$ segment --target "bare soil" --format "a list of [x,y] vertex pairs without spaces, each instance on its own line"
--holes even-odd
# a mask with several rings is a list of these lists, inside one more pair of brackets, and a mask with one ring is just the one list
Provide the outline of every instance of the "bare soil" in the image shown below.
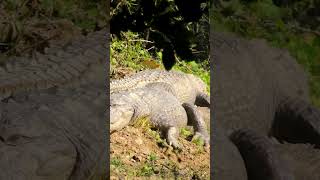
[[184,149],[180,152],[172,149],[172,147],[162,143],[155,136],[159,135],[159,133],[148,128],[138,128],[130,126],[112,134],[110,138],[111,145],[110,150],[110,162],[111,178],[112,180],[121,179],[210,179],[210,155],[209,151],[185,138],[180,137],[179,140]]

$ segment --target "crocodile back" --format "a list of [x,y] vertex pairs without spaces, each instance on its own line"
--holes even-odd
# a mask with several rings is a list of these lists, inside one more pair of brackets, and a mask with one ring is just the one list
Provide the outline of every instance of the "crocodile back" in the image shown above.
[[46,89],[57,86],[66,86],[76,81],[80,82],[79,80],[87,74],[94,65],[103,66],[106,60],[107,38],[107,32],[105,29],[100,31],[92,33],[85,37],[81,37],[64,47],[54,47],[46,48],[44,54],[38,53],[36,51],[34,58],[24,57],[10,57],[7,62],[4,68],[0,67],[0,100],[16,93],[27,91],[43,89]]
[[158,82],[170,84],[174,90],[176,95],[180,102],[187,102],[194,103],[196,96],[199,91],[205,92],[206,87],[203,81],[199,78],[198,78],[191,74],[186,74],[181,72],[175,71],[168,71],[157,69],[155,70],[147,70],[139,72],[133,75],[119,80],[115,80],[111,81],[110,86],[110,93],[114,93],[122,91],[131,90],[143,87],[151,83],[158,83]]

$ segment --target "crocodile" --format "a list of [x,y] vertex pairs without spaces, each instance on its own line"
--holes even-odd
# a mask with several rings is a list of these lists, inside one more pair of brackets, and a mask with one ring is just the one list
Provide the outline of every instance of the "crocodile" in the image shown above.
[[173,70],[169,71],[156,69],[141,71],[130,76],[117,80],[112,80],[110,83],[110,93],[112,93],[130,90],[145,86],[147,84],[160,82],[169,84],[172,88],[173,94],[177,97],[180,102],[185,103],[195,104],[199,106],[208,107],[210,106],[210,98],[206,91],[206,86],[204,82],[199,78],[192,74],[188,74]]
[[[230,162],[230,150],[225,152],[221,155],[229,155],[229,161],[226,162],[237,164],[237,166],[233,166],[232,172],[235,173],[233,178],[228,177],[228,179],[269,179],[286,180],[301,179],[316,180],[320,178],[320,153],[319,149],[314,148],[314,145],[306,144],[301,144],[281,143],[276,139],[260,134],[252,130],[242,129],[232,133],[229,139],[239,151],[244,162],[240,167],[244,164],[247,176],[239,176],[244,171],[236,171],[239,166],[239,159],[233,158]],[[222,144],[229,144],[230,142],[223,141]],[[222,169],[225,170],[232,170],[230,169]],[[220,164],[216,166],[220,166]]]
[[123,91],[116,93],[112,93],[110,96],[110,129],[111,133],[121,129],[126,126],[133,123],[137,120],[148,116],[153,127],[160,129],[164,133],[168,143],[170,145],[177,149],[182,149],[177,139],[179,132],[179,128],[187,125],[188,124],[194,126],[195,135],[203,140],[206,147],[209,143],[209,138],[203,118],[197,113],[196,108],[193,104],[185,103],[182,104],[174,94],[174,90],[170,84],[160,82],[156,83],[150,83],[143,87],[130,90],[131,91]]
[[301,144],[281,143],[273,143],[272,145],[274,148],[276,153],[283,157],[287,162],[290,166],[292,172],[295,179],[304,180],[316,180],[320,179],[320,151],[317,149],[313,147],[315,146],[308,144]]
[[[274,138],[281,143],[290,143],[296,151],[309,153],[317,155],[311,151],[320,147],[320,110],[310,103],[307,75],[293,57],[285,50],[271,47],[263,40],[258,39],[248,40],[236,36],[230,33],[226,33],[210,32],[210,57],[212,58],[213,72],[212,71],[214,85],[211,89],[211,96],[214,100],[214,105],[211,105],[212,115],[211,119],[214,119],[213,137],[218,136],[223,136],[233,141],[233,145],[237,146],[242,158],[245,162],[246,172],[252,172],[257,171],[263,161],[257,157],[251,160],[246,160],[248,155],[255,155],[241,151],[241,142],[246,142],[250,140],[250,133],[243,136],[243,141],[235,136],[230,135],[242,129],[249,129],[255,131],[257,136],[261,136]],[[278,165],[274,165],[269,172],[278,171],[278,176],[272,176],[276,179],[300,179],[303,174],[307,175],[305,169],[298,170],[298,164],[307,163],[309,168],[319,170],[317,163],[307,162],[298,158],[287,148],[288,144],[284,145],[280,144],[277,148],[272,146],[274,157],[274,161],[278,161],[291,154],[292,156],[286,166]],[[239,167],[231,163],[234,159],[223,156],[226,158],[219,158],[215,161],[213,178],[222,179],[230,179],[229,174],[224,174],[221,168],[228,169],[239,169]],[[219,157],[225,154],[217,144],[211,151],[211,156]],[[242,176],[242,179],[260,179],[259,173],[248,173],[248,178]],[[223,135],[218,134],[217,127],[225,129]],[[307,144],[313,144],[312,148],[306,148],[300,147]],[[251,147],[257,146],[258,142],[251,143]],[[227,167],[220,167],[219,164],[227,164]],[[269,151],[267,146],[263,146],[265,151]],[[266,143],[268,138],[264,138]],[[268,143],[270,147],[273,145]]]
[[47,89],[53,87],[69,86],[77,83],[84,76],[91,66],[102,65],[105,61],[105,53],[107,48],[107,44],[104,37],[105,35],[106,29],[102,29],[102,30],[89,34],[85,37],[79,37],[69,43],[64,47],[51,47],[45,48],[44,53],[35,52],[33,57],[8,57],[4,66],[0,67],[0,100],[1,100],[22,92],[28,92],[35,90]]
[[214,157],[213,169],[210,176],[220,180],[253,180],[257,179],[264,180],[293,180],[294,174],[289,165],[289,162],[278,153],[278,149],[274,147],[270,139],[266,136],[260,134],[253,130],[247,129],[240,129],[233,132],[228,136],[226,136],[224,127],[215,127],[213,138],[214,142],[213,146],[215,151],[220,153]]
[[[314,148],[314,145],[306,144],[301,144],[281,143],[277,140],[262,135],[252,130],[246,130],[242,129],[236,131],[231,134],[230,139],[235,147],[238,149],[241,154],[241,158],[243,158],[247,174],[247,177],[240,178],[239,177],[234,179],[273,179],[282,180],[286,179],[290,180],[297,179],[301,179],[316,180],[320,178],[320,153],[319,149]],[[234,160],[229,162],[235,163]]]
[[[0,93],[3,99],[0,103],[0,179],[17,179],[54,180],[59,179],[82,180],[106,176],[107,147],[106,112],[107,107],[106,82],[106,64],[109,51],[107,47],[109,40],[109,29],[107,28],[79,39],[65,47],[49,47],[44,54],[37,53],[37,59],[26,57],[13,57],[8,60],[8,64],[1,70],[0,87]],[[72,86],[68,85],[74,81],[78,82]]]
[[234,35],[223,33],[211,33],[211,42],[213,62],[213,74],[215,87],[214,85],[212,89],[212,96],[215,101],[213,112],[214,119],[224,127],[230,131],[243,128],[253,129],[264,134],[275,137],[281,141],[285,141],[293,143],[310,143],[320,146],[320,109],[310,104],[307,75],[299,65],[294,58],[289,55],[288,51],[271,47],[263,40],[254,39],[250,41],[235,37]]

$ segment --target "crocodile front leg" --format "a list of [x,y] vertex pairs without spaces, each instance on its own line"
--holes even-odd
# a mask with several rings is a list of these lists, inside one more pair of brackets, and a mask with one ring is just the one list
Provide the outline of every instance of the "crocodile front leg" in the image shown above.
[[174,127],[170,127],[167,132],[167,140],[168,144],[175,148],[176,149],[180,149],[181,151],[181,146],[178,141],[178,139],[179,133],[178,128]]
[[206,128],[206,125],[202,117],[196,108],[193,104],[185,103],[182,104],[182,105],[185,109],[187,113],[188,119],[188,126],[189,124],[192,125],[194,127],[195,137],[195,138],[199,138],[203,140],[205,146],[208,146],[209,144],[210,139]]
[[271,129],[270,134],[275,137],[280,141],[285,141],[293,143],[308,143],[316,145],[317,148],[320,148],[320,110],[306,101],[300,99],[287,97],[280,105],[276,112],[275,118]]

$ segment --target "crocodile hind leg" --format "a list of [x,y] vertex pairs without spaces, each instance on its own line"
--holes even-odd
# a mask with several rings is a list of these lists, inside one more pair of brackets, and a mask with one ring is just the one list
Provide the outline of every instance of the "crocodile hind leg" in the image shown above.
[[197,93],[195,104],[198,106],[205,107],[209,107],[210,109],[210,97],[205,93],[199,93],[198,95]]
[[280,105],[276,112],[275,118],[269,135],[276,137],[280,141],[286,141],[292,143],[307,143],[314,144],[318,148],[320,148],[320,110],[314,106],[307,102],[303,100],[295,98],[286,98]]
[[193,104],[185,103],[182,104],[187,113],[188,119],[188,126],[189,124],[192,125],[194,127],[195,137],[198,138],[202,139],[204,141],[204,145],[208,147],[210,139],[206,128],[206,125],[202,117],[196,108]]
[[237,147],[245,163],[246,168],[248,177],[248,180],[290,180],[294,179],[293,173],[289,166],[288,162],[284,158],[279,155],[272,145],[272,143],[267,137],[259,135],[259,134],[251,130],[242,129],[234,132],[230,135],[230,139]]

